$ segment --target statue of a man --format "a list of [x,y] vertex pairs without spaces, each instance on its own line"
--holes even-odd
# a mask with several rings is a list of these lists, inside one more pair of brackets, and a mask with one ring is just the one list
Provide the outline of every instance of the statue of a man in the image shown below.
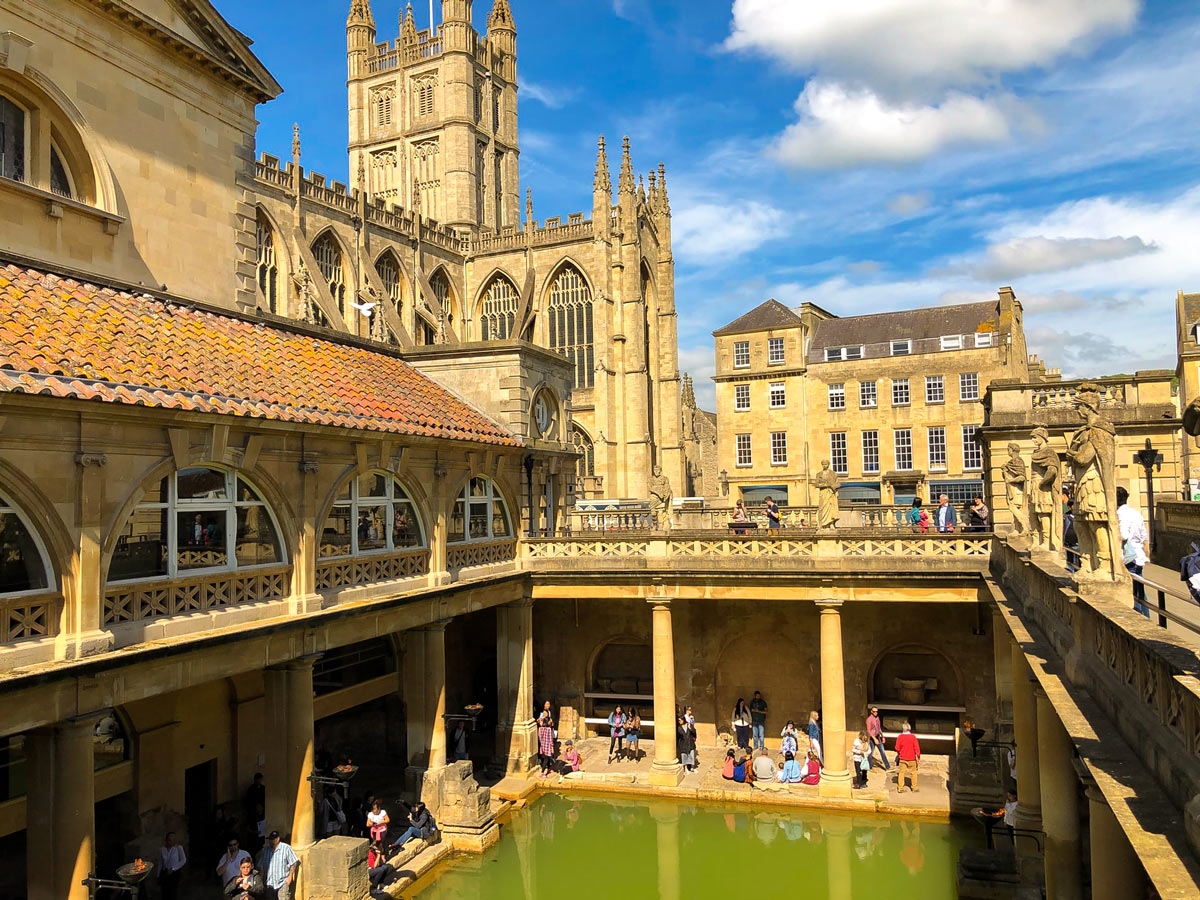
[[1070,436],[1069,443],[1069,458],[1076,485],[1075,498],[1075,531],[1079,540],[1081,563],[1075,577],[1077,582],[1104,582],[1120,580],[1125,571],[1113,554],[1122,546],[1116,528],[1115,446],[1115,427],[1099,413],[1100,389],[1095,383],[1085,382],[1076,391],[1076,408],[1085,423]]
[[1027,469],[1020,455],[1021,448],[1016,442],[1010,442],[1007,447],[1009,458],[1002,468],[1002,474],[1006,487],[1006,500],[1013,519],[1012,534],[1021,534],[1026,530],[1025,492],[1028,479]]
[[823,459],[821,471],[814,477],[813,482],[818,489],[818,501],[817,524],[819,529],[835,528],[838,515],[838,505],[837,500],[840,476],[831,469],[829,459]]
[[670,531],[672,524],[673,491],[669,479],[663,475],[661,466],[655,465],[652,471],[652,477],[649,483],[649,495],[651,520],[655,530],[662,531]]
[[1030,522],[1034,547],[1043,551],[1061,552],[1063,533],[1061,491],[1061,465],[1057,452],[1049,445],[1049,434],[1046,428],[1038,427],[1031,433],[1034,449],[1031,460],[1030,499]]

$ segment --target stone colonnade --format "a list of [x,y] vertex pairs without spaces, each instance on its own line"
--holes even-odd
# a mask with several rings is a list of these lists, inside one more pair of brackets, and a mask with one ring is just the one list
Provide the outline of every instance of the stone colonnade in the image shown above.
[[[103,711],[28,732],[25,745],[28,769],[27,810],[27,888],[29,900],[86,900],[89,891],[82,881],[94,870],[96,845],[93,729]],[[278,829],[298,851],[315,843],[316,805],[310,776],[315,764],[313,668],[320,654],[295,659],[264,671],[268,745],[263,746],[267,779],[266,814],[269,829]],[[497,753],[509,772],[525,774],[531,770],[536,752],[532,714],[532,600],[527,598],[497,609],[497,672],[500,726],[497,730]],[[409,769],[421,772],[447,765],[444,718],[446,698],[445,620],[404,632],[404,672],[410,754]],[[409,785],[421,785],[420,774]]]
[[[821,693],[825,760],[819,784],[819,796],[849,798],[853,789],[847,759],[844,665],[840,612],[842,600],[827,600],[816,603],[820,613]],[[683,770],[678,758],[676,738],[676,697],[675,665],[670,596],[656,596],[647,599],[652,609],[653,702],[655,727],[654,756],[650,777],[650,784],[677,785],[682,780]]]
[[[1042,832],[1045,841],[1042,850],[1046,895],[1061,900],[1084,900],[1080,804],[1079,800],[1081,783],[1089,802],[1089,826],[1091,900],[1123,900],[1144,895],[1146,881],[1142,865],[1104,796],[1076,757],[1075,747],[1047,694],[1039,687],[1022,647],[1010,637],[1011,680],[1014,738],[1016,744],[1018,800],[1016,828]],[[1032,840],[1017,836],[1017,850],[1024,857],[1037,856],[1037,847]]]

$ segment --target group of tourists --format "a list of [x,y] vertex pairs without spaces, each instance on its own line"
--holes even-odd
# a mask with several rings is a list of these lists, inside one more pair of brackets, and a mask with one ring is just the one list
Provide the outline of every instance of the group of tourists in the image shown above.
[[635,762],[639,761],[641,752],[639,748],[642,722],[636,708],[631,707],[626,711],[619,703],[608,717],[610,732],[610,744],[607,763],[611,764],[615,760],[629,759]]
[[[952,533],[959,530],[959,514],[945,493],[938,496],[938,504],[931,513],[923,508],[920,498],[915,496],[907,516],[908,525],[917,533],[927,533],[933,530],[940,533]],[[977,496],[963,509],[963,532],[985,532],[991,529],[990,511],[981,496]]]
[[571,739],[564,741],[561,761],[557,759],[558,735],[551,707],[551,702],[547,700],[538,716],[536,727],[539,769],[539,778],[546,778],[557,771],[560,781],[568,775],[581,770],[582,758]]

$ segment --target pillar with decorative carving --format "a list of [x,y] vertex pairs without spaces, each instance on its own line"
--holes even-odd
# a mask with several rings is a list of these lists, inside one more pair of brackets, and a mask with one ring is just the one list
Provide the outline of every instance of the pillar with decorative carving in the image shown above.
[[95,853],[93,730],[95,719],[90,717],[38,729],[26,735],[25,750],[28,782],[26,804],[27,888],[29,900],[86,900],[89,891],[81,882],[93,870]]
[[1044,869],[1047,896],[1062,900],[1082,900],[1082,886],[1080,835],[1079,782],[1073,763],[1076,749],[1048,698],[1042,691],[1036,691],[1036,701],[1040,767],[1037,772],[1042,802],[1042,822],[1045,835]]
[[1021,828],[1041,831],[1041,795],[1039,777],[1039,760],[1034,676],[1021,646],[1014,641],[1011,646],[1014,737],[1016,745],[1018,780],[1018,801],[1016,825]]
[[536,754],[536,730],[533,715],[533,670],[532,597],[527,597],[496,609],[497,661],[497,693],[498,699],[496,743],[497,758],[504,762],[505,772],[523,775],[532,770]]
[[824,745],[824,764],[819,785],[819,796],[849,798],[852,792],[852,783],[847,764],[843,648],[840,613],[842,601],[838,600],[817,601],[820,617],[821,691]]
[[676,737],[674,648],[671,615],[671,597],[658,596],[647,599],[652,608],[653,662],[654,755],[650,775],[650,784],[677,786],[683,779],[683,768],[678,759]]

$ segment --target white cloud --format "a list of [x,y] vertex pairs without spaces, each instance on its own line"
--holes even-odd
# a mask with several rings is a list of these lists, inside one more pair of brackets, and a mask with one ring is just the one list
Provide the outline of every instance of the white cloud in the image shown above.
[[1097,36],[1122,31],[1132,25],[1141,5],[1140,0],[868,0],[845,3],[816,3],[799,0],[734,0],[732,32],[724,44],[730,50],[756,50],[803,71],[874,86],[877,90],[900,93],[974,84],[999,74],[1047,65],[1065,53],[1086,49]]
[[909,216],[925,210],[930,205],[932,197],[930,193],[926,191],[906,193],[899,194],[889,199],[886,204],[887,210],[899,216]]
[[1063,237],[1049,238],[1040,235],[1013,239],[989,246],[986,251],[986,258],[976,269],[977,276],[984,280],[1004,280],[1037,273],[1045,273],[1077,268],[1093,263],[1122,259],[1142,253],[1152,252],[1156,248],[1139,237],[1067,238]]
[[782,227],[785,220],[784,212],[760,201],[747,201],[738,203],[690,202],[677,200],[672,203],[675,210],[672,226],[673,248],[682,259],[697,265],[717,265],[755,249],[771,240],[783,237]]
[[564,86],[560,85],[552,86],[521,79],[520,84],[520,96],[540,103],[550,109],[559,109],[576,98],[580,92],[578,88]]
[[904,164],[922,160],[949,146],[993,143],[1005,140],[1010,133],[1006,116],[995,103],[957,92],[949,93],[940,105],[888,102],[867,88],[848,89],[843,84],[812,79],[794,104],[800,120],[787,128],[771,150],[779,160],[797,167],[827,169],[847,168],[868,164]]
[[873,260],[862,260],[848,263],[846,268],[855,274],[864,275],[869,275],[877,273],[883,267],[880,262]]

